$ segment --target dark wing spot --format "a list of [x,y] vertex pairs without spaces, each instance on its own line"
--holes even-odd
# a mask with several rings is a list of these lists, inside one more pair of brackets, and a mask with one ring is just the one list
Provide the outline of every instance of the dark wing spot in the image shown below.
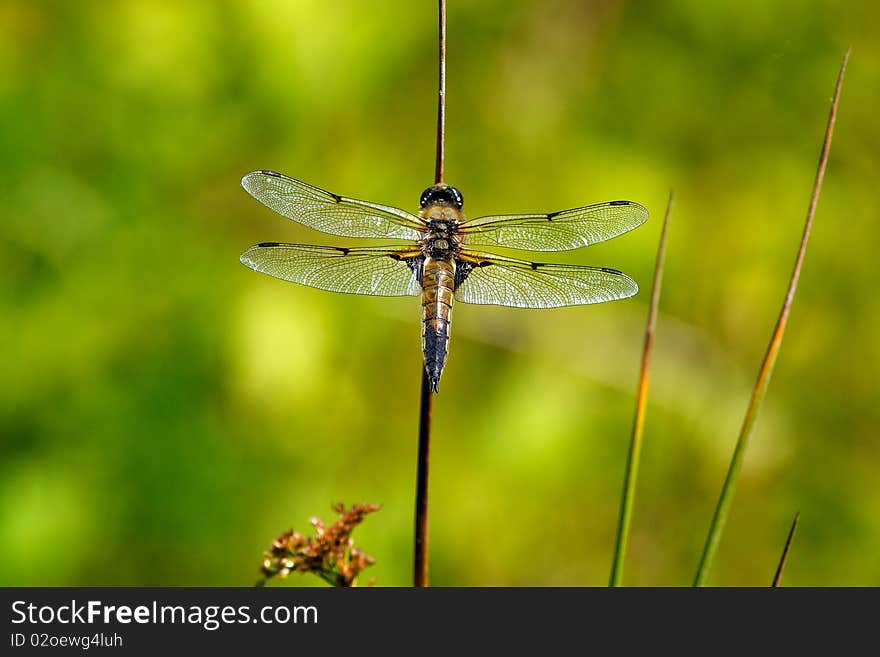
[[612,268],[601,267],[601,270],[604,272],[617,275],[623,275],[623,272],[620,271]]
[[277,172],[270,170],[260,170],[261,175],[262,174],[267,175],[275,177],[284,177],[283,175]]
[[256,245],[259,247],[276,247],[280,245],[280,243],[278,242],[263,242]]
[[555,211],[557,212],[552,212],[547,214],[546,217],[548,221],[552,221],[554,217],[558,216],[561,212],[562,211]]
[[350,252],[350,248],[338,247],[337,250],[344,254],[342,255],[348,255]]
[[337,204],[341,202],[342,201],[342,197],[338,195],[333,193],[329,193],[334,200]]
[[615,206],[626,205],[632,205],[633,203],[629,201],[623,200],[617,200],[609,202],[609,205]]
[[482,268],[482,267],[486,267],[491,265],[494,264],[490,261],[481,261],[476,265]]
[[540,265],[540,263],[531,262],[530,265],[532,270],[537,270]]
[[[404,260],[404,261],[414,273],[420,285],[423,285],[423,270],[424,256],[417,256]],[[394,259],[400,260],[402,259],[399,255]],[[392,257],[396,257],[393,254]]]
[[455,268],[454,291],[458,290],[459,286],[464,282],[476,265],[470,262],[464,261],[460,259],[455,259]]

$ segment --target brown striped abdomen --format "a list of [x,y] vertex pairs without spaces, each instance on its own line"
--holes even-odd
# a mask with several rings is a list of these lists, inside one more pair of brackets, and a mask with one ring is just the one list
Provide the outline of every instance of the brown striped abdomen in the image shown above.
[[424,260],[422,282],[423,291],[422,330],[422,345],[425,367],[430,379],[433,392],[438,392],[439,380],[446,361],[448,351],[449,331],[455,279],[455,260],[435,259],[429,256]]

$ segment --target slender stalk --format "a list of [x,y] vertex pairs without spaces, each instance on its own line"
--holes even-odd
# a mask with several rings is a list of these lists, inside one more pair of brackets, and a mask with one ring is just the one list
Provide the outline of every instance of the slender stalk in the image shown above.
[[641,451],[649,385],[650,361],[656,325],[665,256],[667,229],[673,202],[673,193],[670,189],[667,206],[657,251],[650,303],[641,362],[641,369],[638,383],[635,415],[632,430],[621,504],[615,550],[610,580],[610,587],[620,586],[622,582],[623,568],[633,508]]
[[760,369],[713,517],[694,581],[694,586],[702,586],[706,584],[709,572],[723,532],[732,502],[746,447],[766,391],[779,350],[799,278],[822,184],[830,148],[844,74],[850,53],[847,51],[840,68],[832,102],[801,242],[784,302]]
[[424,587],[428,585],[428,485],[430,446],[430,436],[433,394],[427,370],[423,370],[421,393],[421,409],[419,425],[418,467],[417,478],[416,507],[415,542],[414,587]]
[[[423,366],[422,376],[419,429],[415,521],[414,587],[427,587],[429,566],[428,555],[428,490],[431,422],[433,395],[428,374]],[[435,171],[435,183],[443,183],[445,156],[445,98],[446,76],[446,0],[439,0],[439,61],[437,129]]]
[[797,526],[799,518],[799,511],[795,516],[786,540],[785,545],[772,582],[772,587],[778,587],[781,579],[782,574],[790,549]]
[[445,103],[446,81],[446,0],[439,0],[439,45],[438,54],[439,64],[438,87],[438,101],[435,169],[435,184],[443,183],[444,177],[445,151]]

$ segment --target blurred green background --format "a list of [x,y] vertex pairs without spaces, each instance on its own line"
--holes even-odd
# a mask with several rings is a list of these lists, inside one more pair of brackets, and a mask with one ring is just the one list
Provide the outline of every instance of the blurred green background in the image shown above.
[[[355,532],[357,543],[378,560],[369,572],[381,586],[410,584],[420,350],[418,300],[335,295],[283,283],[241,267],[238,254],[263,240],[351,244],[298,226],[253,201],[239,186],[240,175],[257,168],[275,169],[336,192],[411,209],[433,177],[436,65],[436,4],[397,1],[43,2],[0,2],[0,351],[0,585],[250,585],[267,546],[285,528],[307,529],[311,515],[331,520],[330,502],[381,502],[385,507]],[[457,305],[450,358],[435,405],[431,500],[432,583],[439,585],[604,585],[610,566],[655,247],[669,187],[676,190],[640,481],[624,582],[643,586],[690,583],[746,403],[785,289],[802,227],[837,69],[846,47],[853,46],[828,173],[788,332],[753,441],[711,581],[723,585],[767,585],[795,510],[802,518],[783,583],[793,585],[880,585],[880,433],[877,266],[880,74],[879,5],[871,2],[450,1],[447,181],[463,189],[469,216],[508,211],[547,211],[618,198],[640,201],[653,213],[648,225],[615,240],[556,260],[623,268],[643,285],[636,299],[551,312]]]

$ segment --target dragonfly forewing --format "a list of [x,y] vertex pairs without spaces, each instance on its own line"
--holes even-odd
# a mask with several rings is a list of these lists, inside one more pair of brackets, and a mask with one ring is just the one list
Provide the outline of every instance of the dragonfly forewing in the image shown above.
[[242,187],[256,199],[279,214],[316,230],[340,236],[362,238],[389,238],[411,240],[421,239],[426,229],[425,223],[420,217],[400,209],[341,196],[272,171],[260,170],[245,175],[242,179]]
[[492,246],[535,251],[562,251],[576,249],[610,239],[637,227],[647,220],[648,212],[642,205],[629,201],[612,201],[604,203],[544,214],[502,215],[482,217],[462,223],[458,230],[468,246]]

